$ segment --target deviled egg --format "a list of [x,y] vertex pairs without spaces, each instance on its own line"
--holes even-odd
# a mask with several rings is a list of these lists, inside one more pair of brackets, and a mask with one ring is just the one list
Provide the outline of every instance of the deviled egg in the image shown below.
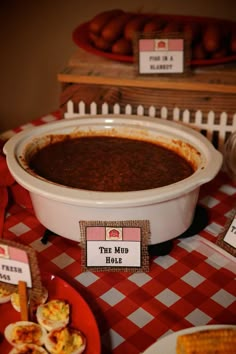
[[33,344],[23,344],[13,348],[9,353],[10,354],[44,354],[48,354],[48,353],[43,347]]
[[66,326],[69,322],[70,316],[70,309],[69,305],[66,301],[62,300],[55,299],[50,301],[49,301],[44,304],[38,306],[36,312],[36,316],[38,323],[42,326],[48,331],[58,328]]
[[5,303],[9,301],[10,301],[11,295],[11,291],[5,288],[4,286],[0,285],[0,305],[1,303]]
[[82,354],[86,347],[86,338],[79,330],[68,327],[61,327],[63,328],[58,328],[53,330],[48,333],[45,339],[45,346],[49,353],[54,354]]
[[20,312],[20,301],[18,292],[13,292],[10,297],[11,303],[14,309],[18,312]]
[[[45,303],[48,297],[48,293],[47,289],[43,287],[43,289],[42,293],[40,297],[32,297],[31,304],[31,311],[32,311],[36,310],[37,306]],[[20,304],[19,293],[17,292],[13,292],[10,297],[11,303],[13,307],[16,311],[20,312]]]
[[5,329],[4,334],[7,341],[13,346],[17,346],[23,344],[33,344],[38,345],[40,346],[44,344],[45,339],[46,335],[46,331],[43,327],[36,323],[29,321],[17,321],[19,322],[12,323],[8,325]]

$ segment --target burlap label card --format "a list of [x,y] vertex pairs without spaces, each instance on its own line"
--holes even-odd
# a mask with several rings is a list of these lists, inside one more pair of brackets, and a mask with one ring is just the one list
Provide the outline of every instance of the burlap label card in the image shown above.
[[128,271],[126,272],[149,271],[148,243],[150,234],[150,228],[149,221],[143,220],[129,220],[127,221],[80,221],[81,239],[81,243],[83,255],[82,260],[82,267],[84,271]]
[[0,239],[0,286],[5,289],[9,290],[11,292],[16,291],[18,283],[21,281],[25,282],[30,293],[34,296],[40,296],[42,291],[42,287],[41,278],[36,255],[35,251],[30,247],[14,241]]
[[229,218],[227,223],[226,223],[224,231],[220,234],[216,242],[216,244],[229,253],[235,257],[236,257],[236,209],[234,209],[231,214]]

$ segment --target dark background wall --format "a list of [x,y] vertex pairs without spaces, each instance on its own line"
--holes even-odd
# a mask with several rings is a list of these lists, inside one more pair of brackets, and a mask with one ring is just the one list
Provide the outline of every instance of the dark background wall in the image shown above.
[[197,1],[181,0],[161,0],[157,1],[149,0],[122,0],[118,2],[111,0],[89,1],[71,0],[0,0],[0,82],[0,132],[10,129],[54,110],[59,107],[59,98],[61,87],[57,80],[57,74],[66,64],[68,59],[77,49],[72,40],[72,31],[79,24],[88,20],[98,13],[107,9],[120,8],[131,11],[154,12],[216,17],[236,20],[236,2],[232,0],[201,0]]

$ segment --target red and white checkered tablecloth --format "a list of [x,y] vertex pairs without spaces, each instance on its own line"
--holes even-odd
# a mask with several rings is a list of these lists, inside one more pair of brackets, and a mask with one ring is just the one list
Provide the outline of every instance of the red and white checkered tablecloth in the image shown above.
[[[31,246],[36,250],[41,271],[50,271],[64,279],[76,288],[88,303],[93,312],[99,327],[102,343],[102,354],[112,353],[117,354],[125,353],[134,354],[141,353],[162,336],[187,327],[209,324],[236,324],[236,259],[232,256],[215,245],[216,238],[221,233],[230,213],[235,206],[236,189],[225,174],[220,173],[215,179],[201,188],[199,202],[209,211],[209,222],[207,227],[197,235],[184,239],[176,240],[172,251],[166,256],[150,258],[150,271],[145,273],[107,272],[81,272],[81,250],[78,243],[56,235],[51,235],[46,245],[40,241],[46,229],[39,223],[32,211],[15,204],[11,205],[6,216],[3,235],[4,239],[14,240]],[[32,125],[44,124],[52,120],[59,119],[60,115],[56,113],[41,118],[33,122]],[[16,129],[12,133],[25,129],[27,125]]]

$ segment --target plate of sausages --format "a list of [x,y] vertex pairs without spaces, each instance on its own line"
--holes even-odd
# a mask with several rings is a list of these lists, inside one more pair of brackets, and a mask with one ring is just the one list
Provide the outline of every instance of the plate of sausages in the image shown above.
[[72,34],[72,39],[77,46],[93,54],[105,57],[113,60],[132,63],[135,59],[134,51],[135,41],[139,33],[147,37],[161,34],[162,38],[178,33],[189,41],[191,57],[190,64],[193,66],[216,65],[215,64],[231,62],[236,60],[236,22],[232,21],[205,17],[144,13],[127,12],[120,9],[114,9],[99,13],[90,20],[77,26]]

